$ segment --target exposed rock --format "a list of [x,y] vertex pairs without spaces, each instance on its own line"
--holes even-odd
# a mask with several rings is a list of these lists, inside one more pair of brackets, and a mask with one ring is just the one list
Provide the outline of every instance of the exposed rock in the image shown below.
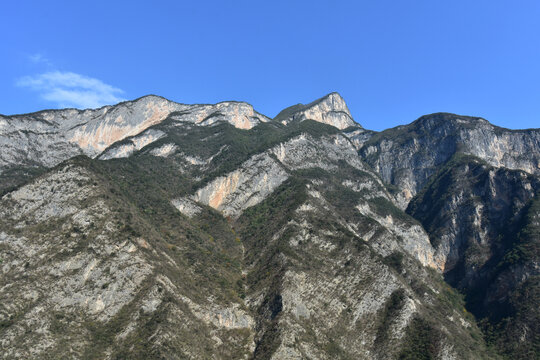
[[181,213],[189,217],[192,217],[198,214],[202,211],[201,207],[198,205],[192,200],[188,198],[181,198],[177,199],[174,199],[171,201],[172,205],[176,207]]
[[[136,151],[141,149],[147,145],[167,135],[161,131],[152,129],[149,129],[136,136],[127,139],[123,141],[119,144],[113,147],[108,149],[103,153],[99,157],[99,159],[105,160],[113,158],[118,158],[127,157],[131,155]],[[165,149],[172,153],[173,149]],[[160,152],[157,153],[162,156]]]
[[83,154],[94,158],[115,143],[131,137],[131,140],[120,144],[103,155],[103,158],[124,157],[161,137],[154,132],[141,133],[153,126],[162,122],[172,114],[174,119],[181,122],[189,122],[201,125],[211,125],[219,121],[229,122],[237,128],[249,129],[261,122],[270,121],[267,117],[256,112],[250,104],[238,102],[225,102],[214,105],[189,105],[179,104],[157,96],[146,96],[139,99],[97,109],[78,110],[74,109],[60,110],[48,110],[29,114],[9,116],[0,116],[0,145],[3,149],[0,159],[0,174],[4,168],[11,166],[38,164],[49,167],[76,155]]
[[[540,188],[540,178],[522,171],[491,167],[479,159],[471,156],[459,156],[454,158],[432,178],[426,187],[412,200],[407,211],[420,220],[430,235],[438,258],[444,261],[445,278],[452,285],[457,287],[467,295],[469,309],[479,318],[487,318],[502,340],[500,346],[513,351],[519,357],[532,351],[534,341],[531,334],[539,331],[540,314],[535,304],[540,273],[538,265],[540,234],[538,195]],[[513,318],[504,322],[503,318]]]
[[241,168],[230,173],[225,176],[218,178],[196,192],[192,199],[222,211],[227,216],[238,217],[243,210],[260,202],[284,181],[287,179],[288,175],[281,165],[273,159],[267,153],[255,156],[242,165]]
[[159,147],[151,150],[151,154],[155,156],[166,157],[167,157],[175,153],[175,152],[178,148],[175,144],[171,143],[166,144]]
[[[209,235],[194,235],[194,239],[179,243],[177,239],[170,239],[164,244],[157,230],[148,229],[149,218],[130,207],[129,201],[117,195],[119,190],[111,191],[99,166],[92,166],[87,159],[77,159],[59,167],[29,184],[3,197],[0,201],[0,272],[0,343],[3,350],[0,357],[8,359],[53,358],[100,358],[121,357],[128,352],[128,357],[151,358],[167,353],[172,346],[172,353],[202,359],[217,354],[244,359],[254,348],[253,335],[254,320],[234,295],[223,298],[219,283],[232,270],[211,259],[196,275],[191,269],[178,265],[187,263],[186,256],[174,249],[181,246],[192,251],[197,246],[207,246],[223,260],[231,256],[230,251],[212,249],[221,245],[223,238],[204,243]],[[240,246],[230,235],[227,247],[240,256]],[[177,228],[179,233],[196,232],[194,227],[184,223]],[[211,272],[218,282],[210,284],[202,281]],[[192,334],[194,328],[203,329],[205,336],[200,338]],[[143,338],[144,348],[132,347]],[[240,270],[231,281],[241,280]],[[222,218],[214,226],[226,226]],[[199,349],[202,343],[207,350]],[[206,294],[207,300],[199,294]]]
[[400,207],[404,209],[412,198],[426,183],[429,177],[435,173],[437,167],[443,164],[457,152],[473,155],[486,161],[493,166],[524,170],[532,174],[540,174],[540,129],[510,130],[497,127],[483,119],[444,113],[423,116],[409,125],[401,126],[378,133],[365,142],[360,152],[365,159],[380,175],[385,182],[399,187],[397,198]]
[[290,107],[284,110],[273,119],[282,123],[287,124],[293,121],[313,120],[330,125],[334,126],[339,129],[344,129],[351,126],[360,126],[356,123],[355,123],[345,102],[341,96],[337,93],[332,93],[307,105],[299,104]]

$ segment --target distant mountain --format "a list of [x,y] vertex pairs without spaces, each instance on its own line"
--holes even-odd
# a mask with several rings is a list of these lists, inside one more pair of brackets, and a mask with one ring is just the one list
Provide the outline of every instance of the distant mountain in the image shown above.
[[399,188],[396,198],[402,208],[405,208],[414,195],[422,188],[436,171],[457,152],[476,156],[494,166],[523,170],[536,175],[540,175],[540,129],[511,130],[498,127],[481,118],[444,113],[437,113],[424,116],[410,124],[386,130],[375,135],[365,143],[360,151],[361,156],[378,172],[384,181]]
[[183,105],[153,95],[94,110],[48,110],[31,114],[0,117],[0,289],[0,358],[11,359],[240,359],[531,359],[539,356],[538,269],[540,162],[540,129],[515,131],[499,128],[482,119],[449,114],[427,115],[410,124],[378,133],[356,124],[340,94],[332,93],[309,104],[288,107],[271,120],[243,102],[226,102],[213,105]]

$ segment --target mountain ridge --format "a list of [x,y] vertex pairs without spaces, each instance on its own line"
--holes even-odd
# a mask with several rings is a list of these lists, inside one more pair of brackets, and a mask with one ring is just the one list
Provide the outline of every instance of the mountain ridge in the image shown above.
[[[171,104],[164,98],[142,97],[134,108],[123,105],[98,116],[82,140],[96,146],[86,153],[68,141],[74,133],[29,133],[33,117],[22,114],[18,133],[0,132],[0,141],[8,150],[0,155],[0,310],[0,342],[6,351],[2,358],[38,358],[113,359],[117,358],[372,359],[480,359],[533,358],[538,355],[534,306],[538,284],[537,193],[540,177],[535,167],[540,155],[539,131],[512,132],[497,128],[482,119],[446,113],[431,114],[405,125],[377,133],[355,124],[340,94],[331,93],[309,104],[285,109],[281,117],[269,119],[244,102],[195,105]],[[508,321],[495,317],[497,303],[505,307]],[[66,122],[82,121],[79,114],[66,109]],[[45,123],[35,125],[39,131],[55,123],[44,117]],[[500,226],[520,230],[518,234],[502,231]],[[486,313],[478,311],[478,304],[486,304]]]

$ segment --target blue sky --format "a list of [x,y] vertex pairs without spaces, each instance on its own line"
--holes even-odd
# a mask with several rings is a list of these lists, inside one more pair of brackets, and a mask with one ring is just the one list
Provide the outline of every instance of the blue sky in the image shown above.
[[415,1],[255,1],[19,1],[3,2],[0,14],[1,53],[0,60],[0,114],[14,114],[61,107],[94,107],[153,93],[183,103],[212,103],[228,100],[245,100],[265,115],[274,116],[283,108],[300,102],[305,103],[337,90],[345,99],[356,121],[368,128],[378,130],[410,122],[424,114],[442,111],[481,116],[498,125],[513,128],[540,127],[540,2],[536,0],[504,1],[493,0]]

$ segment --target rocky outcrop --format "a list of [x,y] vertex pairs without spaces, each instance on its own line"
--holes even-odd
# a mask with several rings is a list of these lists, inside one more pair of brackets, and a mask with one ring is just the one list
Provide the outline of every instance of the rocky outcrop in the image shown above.
[[[137,151],[167,135],[164,132],[153,129],[149,129],[133,137],[124,140],[104,151],[98,158],[104,160],[115,158],[119,158],[128,157]],[[163,152],[158,151],[157,156],[162,156],[172,151],[172,148],[163,150]]]
[[444,113],[423,116],[409,125],[401,126],[378,133],[365,142],[360,152],[365,159],[380,175],[385,182],[396,186],[399,190],[396,198],[403,210],[412,198],[426,183],[431,175],[457,152],[478,156],[493,166],[524,170],[532,174],[540,174],[540,130],[535,129],[523,130],[509,130],[494,126],[484,119]]
[[[179,104],[157,96],[146,96],[139,99],[97,109],[78,110],[74,109],[60,110],[47,110],[30,114],[7,116],[0,116],[0,145],[4,149],[0,155],[0,171],[11,166],[32,165],[53,166],[75,155],[84,154],[91,157],[95,157],[107,149],[102,158],[125,157],[160,137],[146,129],[160,123],[173,114],[176,121],[193,123],[203,126],[212,125],[219,121],[225,121],[240,129],[249,129],[261,122],[269,121],[268,118],[256,112],[250,104],[239,102],[225,102],[214,105],[189,105]],[[119,144],[108,150],[115,143]]]
[[467,295],[468,309],[481,319],[486,319],[484,325],[493,327],[488,331],[496,333],[500,338],[499,346],[519,357],[525,358],[532,354],[535,341],[532,334],[537,333],[540,314],[534,307],[534,296],[524,296],[524,294],[535,294],[539,282],[538,257],[540,253],[538,225],[538,195],[540,191],[540,178],[522,171],[493,167],[479,159],[471,156],[457,155],[434,176],[427,185],[410,203],[407,211],[421,222],[429,233],[437,255],[443,262],[446,280]]
[[463,287],[468,285],[472,278],[478,275],[478,270],[485,265],[497,250],[495,243],[521,215],[521,211],[540,189],[540,180],[534,176],[522,171],[495,168],[472,156],[457,155],[431,179],[427,186],[413,200],[406,211],[420,221],[430,234],[437,253],[444,262],[444,270],[452,279],[451,284]]
[[[254,349],[253,334],[254,321],[234,292],[234,288],[223,291],[221,287],[225,278],[232,284],[241,281],[240,269],[233,270],[224,263],[191,252],[201,245],[230,264],[241,256],[241,248],[223,219],[211,222],[217,229],[225,225],[226,250],[216,250],[224,246],[223,237],[212,238],[193,224],[184,223],[181,216],[174,218],[177,233],[190,233],[190,239],[168,238],[166,242],[159,236],[158,224],[131,206],[129,198],[123,198],[115,184],[107,182],[106,171],[84,159],[78,158],[58,167],[27,185],[3,197],[0,202],[0,341],[2,348],[0,359],[69,358],[153,358],[172,353],[186,357],[201,359],[220,353],[226,358],[246,358]],[[189,263],[203,268],[193,275],[194,268],[184,266]],[[212,273],[217,282],[202,281]],[[204,332],[204,336],[192,335],[195,328]],[[176,248],[189,249],[187,255]],[[193,261],[203,261],[198,265]]]
[[[495,127],[482,119],[446,114],[428,115],[409,125],[377,133],[364,129],[354,122],[342,98],[334,92],[310,104],[287,108],[271,121],[244,102],[226,102],[213,105],[181,105],[153,96],[95,110],[62,110],[0,118],[0,138],[7,151],[0,153],[0,166],[10,177],[10,188],[0,188],[0,338],[3,358],[105,358],[282,359],[319,358],[387,359],[392,358],[490,359],[498,356],[486,348],[474,317],[464,310],[464,302],[448,283],[467,293],[467,309],[506,334],[496,336],[515,357],[535,356],[534,338],[538,332],[538,216],[538,130],[512,131]],[[34,173],[27,167],[40,166]]]
[[147,96],[134,101],[124,102],[114,106],[106,106],[99,109],[78,110],[74,109],[60,110],[48,110],[30,114],[0,117],[0,142],[5,150],[0,156],[0,169],[11,166],[29,164],[39,164],[49,167],[78,154],[85,154],[92,157],[96,156],[109,146],[128,137],[133,136],[162,121],[172,112],[184,109],[189,106],[174,103],[158,96]]
[[215,105],[193,105],[189,111],[184,111],[174,114],[173,119],[177,121],[182,121],[194,123],[200,125],[212,125],[219,121],[227,122],[239,129],[250,129],[260,123],[269,121],[270,119],[254,110],[252,106],[243,102],[223,102]]
[[368,141],[368,140],[377,133],[375,131],[367,130],[358,126],[350,127],[343,131],[343,134],[348,137],[353,144],[357,150],[361,149],[364,143]]
[[307,105],[298,104],[285,109],[278,114],[273,120],[286,124],[287,124],[293,121],[313,120],[333,126],[339,129],[344,129],[353,126],[360,126],[356,123],[355,123],[345,102],[339,94],[334,92]]
[[287,172],[283,169],[281,165],[265,153],[254,156],[246,162],[238,169],[222,177],[219,177],[204,187],[200,189],[194,194],[193,199],[218,210],[222,211],[224,215],[236,217],[240,215],[243,210],[260,202],[284,181],[288,178]]
[[[406,284],[413,279],[424,281],[429,276],[425,269],[407,255],[393,263],[391,255],[384,257],[374,247],[373,239],[364,240],[355,234],[371,224],[371,219],[341,206],[352,197],[347,192],[338,200],[335,195],[338,188],[327,182],[332,177],[326,177],[321,181],[316,176],[306,182],[289,180],[258,205],[245,211],[237,221],[235,229],[244,241],[246,252],[247,278],[250,291],[246,300],[258,317],[260,324],[257,328],[255,358],[296,359],[307,357],[326,359],[339,358],[376,359],[397,358],[407,348],[406,341],[415,318],[436,309],[437,293],[444,294],[439,283],[429,283],[425,290],[415,291]],[[446,331],[454,337],[470,323],[452,309],[445,320]],[[433,348],[433,357],[439,356],[445,351],[455,358],[474,358],[473,354],[455,348],[444,340]],[[405,254],[397,245],[392,254]],[[387,237],[398,237],[396,233],[386,233]],[[434,335],[439,330],[432,328]],[[261,221],[268,223],[261,227]]]

